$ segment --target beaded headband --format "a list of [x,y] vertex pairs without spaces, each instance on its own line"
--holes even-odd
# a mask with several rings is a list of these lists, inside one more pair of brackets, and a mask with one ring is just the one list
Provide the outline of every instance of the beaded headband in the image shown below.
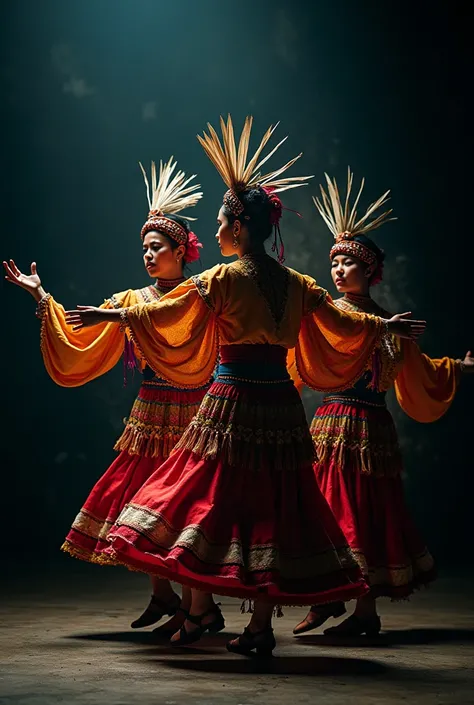
[[148,219],[143,226],[141,230],[141,238],[143,239],[147,233],[155,230],[162,232],[174,240],[180,245],[186,245],[188,237],[188,233],[186,231],[180,224],[173,220],[165,217],[164,215],[157,211],[150,211]]
[[230,188],[224,195],[223,199],[223,203],[234,216],[239,216],[245,210],[244,206],[241,202],[236,193]]
[[[330,251],[330,259],[332,260],[337,254],[346,254],[350,256],[356,257],[367,265],[371,265],[377,262],[377,255],[370,249],[359,242],[352,239],[352,236],[348,237],[343,237],[337,242],[333,246]],[[350,235],[348,232],[341,235]]]

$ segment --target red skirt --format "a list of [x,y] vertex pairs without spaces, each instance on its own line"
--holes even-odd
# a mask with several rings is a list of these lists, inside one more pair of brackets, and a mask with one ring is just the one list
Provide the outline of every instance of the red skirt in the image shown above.
[[[334,517],[319,490],[312,467],[313,447],[300,398],[286,372],[283,362],[270,380],[272,365],[270,346],[231,346],[234,362],[239,351],[245,362],[253,361],[253,368],[247,367],[250,379],[241,364],[237,375],[235,365],[226,365],[227,348],[222,348],[219,375],[204,399],[201,408],[171,455],[150,478],[123,511],[107,538],[111,543],[110,555],[133,568],[208,592],[242,598],[257,598],[282,604],[301,605],[357,597],[367,591],[361,572]],[[263,366],[257,357],[261,348],[266,348],[264,379],[257,377]]]
[[310,427],[319,460],[313,467],[320,487],[351,547],[371,588],[373,597],[386,596],[396,599],[406,598],[417,588],[435,580],[436,574],[434,562],[415,526],[406,505],[401,475],[402,461],[393,419],[385,407],[375,407],[344,401],[337,401],[319,406]]
[[107,534],[125,506],[169,454],[198,410],[206,389],[179,391],[158,378],[143,382],[128,419],[123,433],[114,447],[121,452],[93,488],[76,518],[61,548],[66,552],[78,558],[91,562],[105,564],[116,564],[117,560],[103,552],[108,548]]

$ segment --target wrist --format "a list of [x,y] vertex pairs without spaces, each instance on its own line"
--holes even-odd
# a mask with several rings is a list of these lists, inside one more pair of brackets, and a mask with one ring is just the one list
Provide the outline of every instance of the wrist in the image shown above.
[[38,288],[31,290],[30,291],[30,292],[37,303],[39,303],[47,294],[43,287],[39,286]]
[[35,314],[41,321],[45,315],[47,308],[48,302],[51,297],[51,295],[47,293],[43,293],[45,294],[38,300],[38,303]]

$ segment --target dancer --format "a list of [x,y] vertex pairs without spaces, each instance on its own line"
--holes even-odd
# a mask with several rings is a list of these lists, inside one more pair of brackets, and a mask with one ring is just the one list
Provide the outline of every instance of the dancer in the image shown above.
[[355,598],[368,590],[345,539],[318,488],[312,467],[313,447],[301,400],[286,370],[287,349],[296,347],[298,363],[314,385],[330,388],[350,383],[361,375],[386,327],[397,335],[417,336],[425,325],[396,315],[389,322],[374,316],[353,315],[336,309],[325,291],[311,279],[283,266],[265,252],[264,243],[273,231],[273,245],[283,260],[283,245],[279,226],[283,206],[276,192],[304,184],[305,177],[281,177],[298,157],[270,174],[262,175],[259,169],[276,150],[258,162],[274,128],[268,129],[253,157],[246,163],[252,120],[247,117],[237,149],[230,115],[227,122],[221,121],[224,149],[213,127],[200,141],[228,188],[218,215],[217,239],[223,256],[237,255],[237,261],[215,267],[179,286],[155,304],[108,311],[86,306],[67,313],[67,322],[76,329],[106,321],[123,323],[154,372],[177,383],[185,376],[197,386],[210,376],[219,349],[220,364],[216,378],[195,417],[170,456],[128,504],[109,533],[112,554],[133,568],[158,574],[193,588],[190,615],[171,643],[177,647],[197,641],[204,632],[221,629],[222,616],[205,592],[255,600],[255,608],[246,631],[226,646],[231,651],[244,654],[270,655],[275,645],[271,624],[274,604],[307,604]]
[[[197,411],[207,388],[209,379],[196,386],[171,384],[153,373],[150,367],[136,360],[132,346],[118,328],[109,324],[95,329],[72,332],[65,322],[65,310],[51,298],[47,300],[34,262],[31,266],[31,275],[24,275],[10,259],[10,264],[4,263],[7,280],[29,291],[39,303],[39,315],[41,319],[41,347],[46,367],[53,380],[63,386],[76,386],[84,384],[112,368],[124,353],[125,366],[142,366],[143,381],[122,434],[114,446],[119,455],[93,488],[76,518],[61,549],[73,556],[93,563],[113,564],[118,562],[104,553],[107,533],[128,501],[168,455]],[[175,214],[196,204],[202,195],[197,184],[189,184],[195,177],[186,178],[184,172],[176,171],[177,163],[172,158],[157,171],[153,162],[151,168],[151,193],[146,174],[141,165],[148,193],[149,215],[141,231],[144,265],[149,276],[156,280],[153,284],[139,290],[128,290],[114,295],[101,306],[105,309],[155,301],[184,280],[183,266],[198,259],[201,244],[184,219]],[[181,605],[168,580],[152,577],[153,594],[146,610],[131,626],[137,628],[154,624],[165,615],[177,615],[166,627],[174,631],[184,619],[184,615],[190,604],[190,590],[185,588]]]
[[[445,413],[453,400],[460,374],[474,371],[474,357],[468,352],[464,361],[447,358],[432,360],[422,353],[413,341],[399,339],[390,334],[385,334],[372,358],[370,369],[352,388],[326,395],[315,413],[311,428],[318,459],[314,466],[319,485],[350,545],[371,588],[369,593],[359,597],[353,615],[324,633],[344,636],[377,635],[382,626],[376,608],[377,597],[386,596],[396,600],[406,598],[417,588],[434,580],[436,573],[433,559],[417,531],[406,505],[401,475],[402,461],[396,431],[385,401],[386,392],[394,385],[399,404],[408,415],[421,422],[433,422]],[[390,220],[391,210],[375,215],[388,199],[389,191],[371,205],[364,216],[358,220],[356,213],[364,182],[352,207],[350,201],[353,176],[349,169],[345,204],[341,202],[336,182],[327,178],[328,194],[321,186],[322,200],[315,199],[316,206],[336,240],[330,252],[332,278],[339,293],[345,294],[334,303],[341,310],[390,317],[371,297],[371,288],[382,280],[384,253],[366,234]],[[320,626],[330,617],[344,615],[346,606],[340,602],[330,605],[313,605],[306,618],[295,627],[294,634],[301,634]]]

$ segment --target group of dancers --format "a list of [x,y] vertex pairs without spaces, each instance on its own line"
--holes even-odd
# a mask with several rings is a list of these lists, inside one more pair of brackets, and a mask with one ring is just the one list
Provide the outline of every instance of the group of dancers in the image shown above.
[[[92,563],[127,566],[150,575],[153,596],[142,615],[131,624],[135,628],[151,626],[168,616],[169,620],[157,628],[175,647],[190,644],[225,627],[224,617],[213,595],[241,598],[250,614],[249,625],[226,646],[231,652],[269,656],[276,645],[271,621],[282,605],[309,606],[309,611],[293,632],[305,633],[346,612],[345,602],[357,600],[354,613],[324,633],[377,635],[382,627],[375,603],[380,596],[403,599],[436,577],[435,565],[407,510],[401,477],[402,463],[396,431],[385,401],[387,391],[394,386],[398,403],[408,415],[419,422],[435,422],[449,409],[461,376],[474,371],[474,357],[429,359],[414,342],[426,327],[408,314],[391,315],[375,302],[370,292],[383,276],[384,253],[367,234],[389,221],[388,191],[359,215],[363,183],[353,199],[353,174],[349,171],[345,197],[328,176],[315,205],[335,239],[329,253],[332,278],[341,298],[335,300],[310,277],[284,266],[284,246],[280,226],[283,209],[279,192],[306,185],[309,177],[285,176],[299,157],[267,174],[262,168],[282,144],[263,154],[275,128],[270,127],[249,159],[252,118],[247,118],[237,144],[231,117],[221,121],[222,139],[212,127],[199,140],[227,187],[218,213],[216,237],[222,256],[234,259],[186,279],[183,266],[198,260],[201,244],[181,211],[194,207],[203,195],[193,178],[178,170],[174,158],[144,174],[150,211],[141,231],[144,265],[153,285],[112,295],[100,307],[82,306],[67,312],[43,287],[34,262],[29,275],[21,272],[12,259],[4,263],[7,280],[29,291],[37,301],[37,315],[41,320],[41,349],[47,371],[57,385],[80,386],[109,371],[123,355],[125,367],[139,367],[144,379],[117,445],[118,456],[90,492],[61,549]],[[325,394],[309,429],[299,393],[304,385]],[[264,249],[270,237],[275,258]],[[182,585],[181,596],[174,591],[172,582]]]

